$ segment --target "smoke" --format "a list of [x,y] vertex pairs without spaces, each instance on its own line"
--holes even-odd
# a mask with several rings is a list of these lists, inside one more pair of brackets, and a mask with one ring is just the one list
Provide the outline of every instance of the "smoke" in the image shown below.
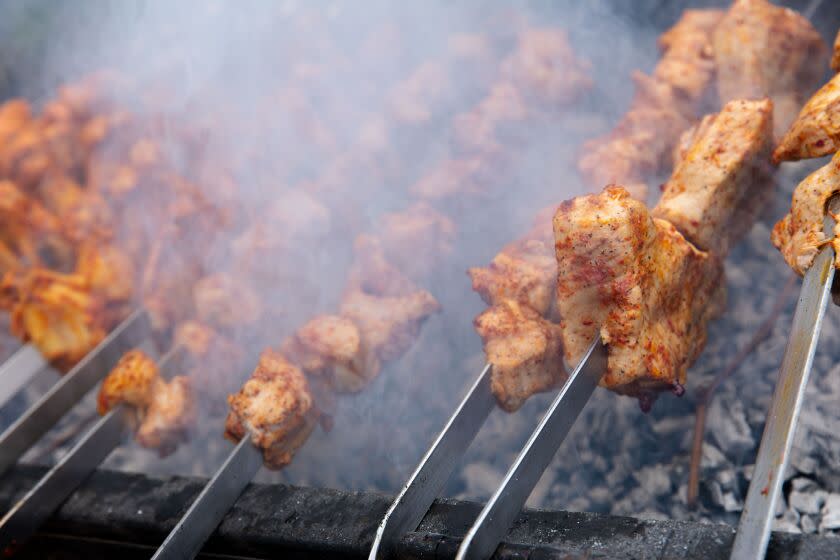
[[[290,467],[268,479],[352,489],[397,490],[483,365],[480,342],[472,329],[472,320],[484,307],[463,271],[486,263],[506,244],[526,231],[538,210],[583,192],[575,166],[581,142],[607,131],[626,107],[634,91],[628,75],[634,70],[650,71],[657,57],[656,36],[680,14],[683,2],[560,1],[523,3],[365,2],[109,2],[104,0],[64,3],[30,0],[0,4],[0,64],[5,61],[6,90],[45,104],[60,86],[106,70],[109,79],[99,86],[109,103],[153,122],[139,136],[152,140],[170,169],[197,188],[222,224],[200,224],[159,267],[176,270],[171,289],[178,287],[184,254],[199,263],[200,276],[227,275],[236,279],[225,313],[231,316],[247,307],[239,285],[256,295],[263,317],[248,327],[230,326],[251,365],[265,344],[276,345],[315,314],[336,312],[353,257],[352,241],[358,233],[376,231],[382,214],[402,210],[414,200],[412,188],[432,170],[463,153],[454,140],[454,118],[475,108],[501,79],[501,62],[515,50],[520,33],[535,28],[566,30],[576,56],[587,60],[595,88],[573,103],[534,108],[531,117],[506,129],[497,167],[475,179],[479,190],[433,199],[435,208],[455,221],[458,231],[453,252],[421,284],[439,300],[445,311],[427,322],[413,348],[360,394],[340,398],[332,433],[316,431]],[[222,439],[223,411],[209,407],[196,437],[165,462],[131,445],[111,457],[109,465],[149,472],[211,474],[230,447]],[[169,225],[152,210],[169,201],[151,190],[137,193],[125,209],[142,223],[125,235],[142,231],[149,247]],[[516,416],[499,414],[490,422],[516,433],[506,441],[523,441],[544,401],[536,399]],[[484,440],[470,457],[493,455],[504,464],[515,449],[492,450],[495,442]],[[124,146],[108,139],[100,153],[123,158]],[[245,367],[231,375],[234,387],[249,373]],[[695,2],[697,7],[725,2]]]

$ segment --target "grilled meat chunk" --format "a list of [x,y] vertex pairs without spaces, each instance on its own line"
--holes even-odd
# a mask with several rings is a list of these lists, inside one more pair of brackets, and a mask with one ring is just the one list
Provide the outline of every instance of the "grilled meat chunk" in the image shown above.
[[97,401],[98,411],[102,416],[120,404],[127,405],[137,428],[135,438],[144,447],[157,450],[162,457],[171,454],[180,442],[184,441],[187,433],[196,420],[195,403],[189,380],[182,376],[177,376],[168,382],[161,378],[157,363],[138,348],[124,354],[102,383]]
[[385,256],[410,278],[418,279],[428,277],[452,252],[456,230],[454,222],[425,202],[417,202],[402,211],[385,214],[381,217],[382,229],[381,238]]
[[328,386],[341,393],[361,391],[378,373],[380,368],[379,360],[366,346],[358,327],[351,320],[338,316],[320,316],[311,320],[283,343],[280,351],[307,374],[323,378]]
[[[788,265],[799,275],[803,275],[812,264],[820,249],[825,243],[830,243],[834,246],[835,254],[840,255],[840,231],[836,227],[833,239],[826,238],[823,223],[827,204],[832,195],[840,191],[840,153],[836,153],[830,162],[807,177],[796,187],[793,194],[790,212],[775,225],[772,232],[772,242],[779,249]],[[835,266],[840,266],[840,258],[835,258]]]
[[577,363],[597,332],[608,347],[608,368],[600,384],[618,393],[638,396],[650,402],[656,391],[684,384],[688,367],[699,354],[705,344],[707,322],[720,310],[722,301],[722,264],[714,256],[696,249],[668,222],[651,217],[644,205],[631,199],[624,189],[611,185],[600,194],[580,197],[561,204],[554,219],[558,267],[557,300],[565,357],[568,363]]
[[472,280],[472,287],[488,305],[496,305],[506,300],[511,299],[529,307],[543,316],[547,316],[552,306],[557,270],[556,260],[553,254],[553,239],[543,234],[552,232],[550,222],[541,226],[537,225],[528,235],[504,248],[492,261],[488,267],[472,267],[468,272]]
[[832,69],[836,72],[840,72],[840,30],[838,30],[834,43],[833,47],[833,51],[830,65]]
[[380,360],[387,361],[396,360],[408,350],[418,335],[422,325],[431,315],[440,311],[440,306],[434,297],[427,291],[418,289],[404,295],[392,296],[384,296],[358,291],[351,291],[345,294],[340,309],[340,314],[352,321],[357,325],[364,343]]
[[427,62],[417,68],[411,76],[400,82],[394,87],[389,96],[389,104],[390,112],[396,121],[412,125],[425,124],[434,116],[436,108],[451,94],[452,88],[446,70],[441,64],[434,62]]
[[160,372],[156,362],[141,350],[135,349],[125,353],[106,377],[101,385],[97,400],[97,409],[100,415],[104,415],[120,404],[126,404],[134,408],[138,411],[143,411],[150,405],[156,384],[160,379]]
[[722,102],[738,99],[772,98],[774,110],[773,120],[775,137],[781,137],[788,128],[807,98],[822,78],[828,50],[820,35],[807,19],[790,9],[774,5],[766,0],[736,0],[713,32],[713,46],[719,96]]
[[528,108],[519,89],[509,82],[499,82],[493,86],[487,96],[478,103],[474,108],[455,117],[453,126],[454,144],[460,151],[470,154],[492,155],[500,158],[504,150],[503,141],[504,137],[509,135],[507,131],[511,127],[522,122],[528,115]]
[[711,53],[711,32],[723,14],[716,10],[687,10],[677,24],[660,37],[662,57],[651,77],[636,71],[633,76],[636,87],[636,94],[628,111],[611,131],[605,135],[586,142],[583,146],[578,164],[579,173],[590,188],[600,189],[605,185],[616,182],[624,184],[636,199],[645,199],[647,192],[646,181],[668,166],[672,150],[705,102],[714,76],[714,65]]
[[88,280],[77,274],[63,274],[40,268],[36,268],[7,274],[0,285],[0,307],[11,311],[11,333],[24,341],[30,341],[37,347],[44,357],[62,371],[68,370],[98,344],[105,336],[106,319],[103,302],[92,293]]
[[196,417],[196,407],[190,378],[182,376],[176,376],[168,382],[158,379],[153,386],[149,403],[143,414],[142,420],[135,435],[136,441],[146,448],[157,450],[161,457],[167,456],[175,451],[178,445],[186,440],[190,429],[194,426]]
[[840,74],[837,74],[813,95],[802,108],[794,122],[781,139],[773,154],[774,162],[793,161],[821,157],[835,153],[840,147],[840,119],[837,114],[840,109]]
[[563,30],[531,28],[521,31],[516,49],[502,64],[502,75],[524,93],[549,107],[557,107],[574,102],[583,94],[592,88],[593,83],[589,74],[590,66],[589,62],[578,58],[570,45],[567,34]]
[[491,388],[501,408],[509,412],[517,410],[531,395],[548,390],[561,384],[567,377],[563,362],[560,327],[544,319],[533,309],[515,300],[505,299],[494,305],[479,315],[473,323],[483,341],[488,363],[492,364]]
[[669,221],[691,242],[700,250],[709,251],[723,258],[729,249],[753,224],[756,212],[774,185],[769,179],[772,133],[772,102],[768,99],[752,101],[738,100],[727,103],[720,113],[703,120],[690,147],[668,181],[664,184],[662,197],[652,212],[652,216]]
[[259,363],[249,380],[244,384],[239,392],[228,397],[230,412],[226,421],[225,436],[233,441],[238,441],[243,437],[250,437],[253,444],[263,451],[266,466],[273,469],[279,469],[290,463],[293,455],[304,442],[315,426],[319,415],[307,380],[302,371],[291,363],[280,353],[267,349],[261,353]]
[[256,293],[251,289],[246,280],[226,273],[215,273],[202,278],[194,285],[194,304],[199,320],[217,328],[228,328],[254,325],[260,320],[262,306]]

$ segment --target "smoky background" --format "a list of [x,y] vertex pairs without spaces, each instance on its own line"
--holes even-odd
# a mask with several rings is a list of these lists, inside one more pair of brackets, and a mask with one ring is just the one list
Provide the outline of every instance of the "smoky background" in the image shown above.
[[[300,248],[305,258],[275,265],[282,273],[258,286],[262,297],[289,309],[262,333],[275,344],[315,315],[337,310],[357,233],[375,230],[378,216],[406,207],[412,183],[451,153],[452,118],[480,101],[522,29],[544,27],[565,29],[577,56],[589,60],[595,88],[574,106],[546,111],[508,139],[512,161],[495,187],[477,196],[437,202],[436,208],[456,220],[455,250],[423,286],[439,300],[444,311],[428,320],[408,354],[386,367],[362,393],[339,397],[332,431],[316,430],[286,470],[259,473],[259,480],[352,490],[397,492],[483,365],[484,356],[471,320],[486,307],[470,289],[467,267],[486,265],[503,246],[525,232],[538,210],[584,192],[575,165],[582,142],[610,130],[633,96],[632,70],[650,71],[657,59],[656,39],[686,8],[723,7],[729,2],[636,1],[426,2],[141,2],[0,0],[0,100],[19,95],[41,105],[62,85],[104,68],[121,76],[112,96],[133,111],[160,113],[174,122],[198,129],[209,146],[208,164],[233,176],[236,199],[255,213],[293,187],[317,180],[330,163],[362,142],[371,142],[390,170],[385,176],[348,176],[316,194],[332,211],[323,235]],[[701,509],[690,513],[683,505],[692,424],[694,389],[707,383],[750,338],[789,272],[769,241],[769,228],[785,212],[793,186],[814,164],[783,168],[778,196],[727,263],[728,313],[712,325],[707,349],[690,372],[686,397],[662,396],[649,414],[643,414],[635,401],[598,390],[528,503],[536,507],[733,521],[738,515],[716,504],[707,485]],[[720,390],[721,413],[710,417],[709,432],[722,432],[731,422],[726,409],[741,407],[746,424],[725,442],[712,439],[746,492],[744,469],[753,459],[780,358],[792,309],[790,305],[756,358]],[[541,394],[512,416],[496,409],[445,490],[445,495],[481,499],[488,497],[552,398]],[[469,65],[450,72],[432,118],[418,126],[390,127],[389,103],[395,88],[421,65],[445,60],[454,34],[479,33],[488,39],[492,69]],[[190,441],[165,460],[129,441],[111,455],[104,466],[156,475],[211,475],[232,446],[222,438],[224,411],[202,410],[202,421]],[[817,371],[828,372],[839,357],[827,342],[840,328],[837,313],[829,313],[816,363]],[[53,380],[44,376],[2,415],[5,426]],[[223,235],[204,257],[209,269],[226,270],[230,265]],[[63,434],[92,408],[92,394],[52,434]],[[840,21],[818,12],[812,21],[829,40]],[[30,452],[29,460],[54,461],[72,444],[72,437],[61,448]],[[254,363],[262,347],[243,335],[239,341]],[[840,464],[826,460],[824,478],[840,481]],[[170,148],[175,161],[180,148],[174,136]],[[149,215],[148,230],[164,226]],[[785,3],[802,10],[810,1]],[[15,346],[6,340],[1,350],[8,354]],[[249,371],[231,373],[243,381]]]

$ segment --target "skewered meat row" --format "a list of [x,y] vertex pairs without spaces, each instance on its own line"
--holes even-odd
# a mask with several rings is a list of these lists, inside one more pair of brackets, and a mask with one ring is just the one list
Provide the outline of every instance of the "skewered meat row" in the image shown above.
[[[259,367],[238,393],[230,396],[226,436],[237,441],[249,433],[253,443],[263,449],[264,460],[271,469],[284,467],[315,426],[315,417],[329,409],[330,394],[359,391],[376,376],[383,363],[398,359],[414,342],[424,321],[440,307],[431,294],[417,287],[406,272],[415,277],[427,275],[451,248],[455,225],[424,201],[382,219],[379,235],[359,235],[356,240],[356,258],[348,276],[347,286],[338,315],[323,315],[312,319],[282,344],[274,365],[290,381],[274,386]],[[525,117],[519,88],[503,81],[491,87],[491,93],[472,110],[455,118],[455,142],[465,154],[464,159],[445,160],[441,166],[411,189],[413,195],[425,200],[434,200],[471,190],[461,182],[461,170],[466,171],[476,193],[484,189],[477,176],[498,153],[503,126]],[[505,72],[537,89],[535,93],[548,101],[576,97],[582,85],[558,82],[551,53],[572,57],[562,34],[542,32],[537,36],[521,36],[517,53],[508,59]],[[264,400],[265,392],[288,391],[282,401],[279,392],[271,402]],[[419,255],[417,266],[406,266],[406,259]],[[422,110],[415,114],[422,119]]]
[[724,14],[718,10],[686,10],[676,24],[659,38],[659,46],[663,55],[650,77],[637,71],[633,76],[636,92],[629,109],[612,131],[583,145],[578,167],[584,182],[592,188],[600,188],[609,183],[620,182],[638,199],[645,199],[647,191],[646,181],[667,166],[670,151],[680,135],[696,117],[711,89],[714,75],[714,64],[712,52],[712,31]]
[[774,102],[774,135],[780,138],[822,77],[828,50],[821,36],[807,19],[793,10],[774,5],[766,0],[736,0],[713,32],[713,44],[719,97],[722,102],[738,99],[752,99],[768,97]]
[[[534,391],[551,389],[565,379],[562,369],[534,374],[523,345],[488,327],[484,316],[511,316],[505,310],[515,302],[550,325],[559,316],[555,331],[562,342],[546,348],[560,348],[567,363],[577,363],[597,332],[608,347],[608,368],[600,384],[619,393],[639,397],[643,408],[649,407],[657,392],[668,388],[681,393],[687,369],[704,347],[707,323],[722,309],[722,260],[733,244],[750,227],[771,183],[770,144],[772,125],[772,101],[729,101],[720,113],[706,116],[684,140],[686,145],[658,205],[650,211],[619,186],[609,187],[601,194],[575,198],[560,205],[553,218],[553,267],[545,259],[552,246],[544,238],[544,217],[524,239],[504,249],[487,269],[470,269],[474,288],[491,307],[475,321],[493,371],[493,391],[503,409],[515,409]],[[534,247],[544,265],[536,275],[534,266],[513,248]],[[545,297],[556,283],[556,309],[546,304]],[[562,364],[556,356],[544,359],[546,364]],[[521,360],[523,371],[518,373],[515,358]],[[519,376],[531,382],[519,383]]]
[[[779,142],[773,154],[774,161],[779,162],[821,157],[835,154],[831,161],[805,178],[794,190],[789,213],[775,224],[771,237],[773,244],[778,248],[786,262],[797,274],[803,275],[812,264],[820,249],[826,244],[832,244],[837,252],[839,230],[831,237],[825,236],[823,223],[829,199],[840,190],[837,179],[840,168],[837,153],[840,146],[840,128],[836,123],[837,106],[840,74],[836,74],[808,100],[789,129]],[[838,31],[831,67],[837,71],[840,35]],[[840,259],[836,259],[835,266],[840,265]]]
[[[645,182],[661,171],[667,165],[670,152],[702,108],[710,87],[716,82],[718,96],[721,102],[770,98],[774,108],[774,134],[778,137],[784,132],[807,96],[819,80],[827,50],[819,34],[807,20],[792,10],[774,5],[766,0],[736,0],[725,14],[715,10],[686,11],[678,23],[660,38],[663,56],[652,77],[634,74],[637,92],[629,110],[610,134],[585,143],[579,163],[579,169],[584,180],[592,189],[613,182],[623,183],[638,198],[644,198]],[[671,52],[683,53],[678,57]]]

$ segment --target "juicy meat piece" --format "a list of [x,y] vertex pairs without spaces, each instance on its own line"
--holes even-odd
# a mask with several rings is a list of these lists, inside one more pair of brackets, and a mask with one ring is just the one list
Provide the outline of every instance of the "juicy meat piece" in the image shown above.
[[358,327],[364,344],[380,359],[384,361],[396,360],[408,350],[418,335],[422,325],[428,317],[440,310],[440,306],[433,296],[425,290],[415,290],[405,295],[395,296],[386,296],[374,295],[360,291],[351,291],[345,294],[340,309],[340,314],[354,322]]
[[[840,231],[835,231],[834,238],[829,240],[825,235],[823,223],[827,204],[832,195],[840,191],[840,151],[829,163],[804,179],[794,190],[790,212],[774,226],[772,233],[772,242],[781,252],[788,265],[799,275],[803,275],[812,264],[821,247],[829,241],[834,247],[836,255],[840,255],[840,242],[838,238]],[[840,266],[840,258],[836,258],[835,266]]]
[[436,270],[440,263],[452,253],[456,231],[454,222],[425,202],[417,202],[402,211],[382,215],[382,244],[385,256],[410,278],[425,278]]
[[593,83],[589,74],[590,66],[589,62],[578,58],[570,45],[567,34],[559,29],[532,29],[521,31],[516,49],[502,64],[502,76],[522,91],[548,106],[553,108],[572,103],[592,88]]
[[161,457],[171,454],[181,442],[186,441],[190,429],[194,426],[196,418],[196,406],[190,379],[183,376],[176,376],[169,382],[158,379],[155,383],[152,390],[149,404],[143,413],[143,417],[135,436],[136,440],[144,447],[157,450]]
[[70,369],[105,337],[103,302],[92,294],[87,279],[75,274],[62,274],[39,268],[7,274],[0,286],[0,306],[11,312],[11,333],[24,341],[31,341],[45,358],[62,370]]
[[378,359],[367,348],[358,327],[351,320],[338,316],[320,316],[311,320],[283,343],[280,351],[307,374],[324,378],[327,385],[339,392],[357,392],[364,388],[378,374],[380,367]]
[[684,11],[677,23],[659,37],[658,44],[663,56],[654,70],[653,77],[659,81],[669,84],[679,95],[687,100],[689,106],[697,106],[708,94],[715,70],[710,40],[711,35],[723,16],[723,10],[710,9],[690,10]]
[[567,377],[563,362],[560,327],[544,319],[531,308],[514,300],[502,300],[479,315],[473,323],[483,341],[488,363],[492,364],[491,388],[501,408],[509,412],[517,410],[531,395],[548,390],[561,384]]
[[249,286],[243,278],[235,278],[225,273],[216,273],[202,278],[194,285],[194,304],[199,320],[217,328],[226,328],[241,327],[256,324],[261,317],[262,305],[257,294]]
[[781,139],[773,154],[774,162],[791,161],[821,157],[835,153],[840,149],[840,74],[837,74],[826,84],[815,93],[802,108],[794,122]]
[[91,290],[101,296],[108,302],[121,302],[130,300],[134,293],[135,270],[132,260],[116,246],[88,242],[82,244],[79,249],[75,273],[85,278]]
[[768,99],[753,101],[733,100],[724,106],[720,113],[702,121],[691,146],[669,180],[665,183],[660,201],[652,211],[652,216],[669,221],[696,247],[723,257],[738,238],[752,227],[756,212],[772,190],[773,184],[769,177],[772,134],[772,102]]
[[408,294],[415,290],[415,284],[386,258],[381,239],[375,236],[367,234],[359,234],[354,243],[355,260],[348,274],[347,291],[360,291],[379,296],[398,296]]
[[553,242],[533,237],[526,237],[509,245],[496,255],[489,266],[471,268],[468,272],[472,280],[472,287],[488,305],[496,305],[510,299],[526,305],[543,316],[547,316],[552,306],[554,287],[556,281],[557,267],[553,252]]
[[225,436],[235,442],[248,435],[252,443],[263,451],[266,466],[276,470],[290,463],[295,452],[302,445],[317,423],[319,413],[316,407],[306,378],[301,370],[290,362],[281,354],[268,348],[261,353],[259,363],[251,377],[237,393],[228,397],[230,410],[225,427]]
[[168,382],[162,379],[157,363],[138,348],[124,354],[102,383],[97,400],[98,413],[103,415],[122,403],[129,406],[135,423],[138,427],[135,436],[136,440],[145,447],[157,450],[162,457],[172,453],[180,442],[184,441],[188,430],[195,422],[195,403],[189,380],[179,375]]
[[736,0],[713,32],[713,45],[718,77],[718,93],[722,102],[738,99],[772,98],[774,106],[774,134],[778,138],[787,130],[804,102],[823,76],[827,48],[820,35],[807,19],[790,9],[774,5],[766,0]]
[[707,322],[720,310],[722,301],[722,266],[720,260],[695,248],[667,221],[652,218],[643,204],[633,200],[624,189],[611,185],[600,194],[581,197],[562,203],[554,218],[558,270],[557,299],[565,356],[568,363],[577,363],[597,333],[608,348],[608,368],[600,384],[619,393],[651,398],[657,391],[685,384],[687,370],[705,345]]
[[600,189],[607,184],[618,182],[625,184],[636,199],[646,198],[648,180],[665,169],[670,162],[670,155],[683,132],[687,129],[705,102],[714,77],[714,65],[711,48],[711,33],[723,13],[716,10],[687,10],[679,21],[660,37],[661,58],[651,77],[636,71],[633,76],[636,87],[636,93],[629,109],[611,132],[584,143],[577,167],[583,179],[592,189]]
[[837,34],[834,41],[833,50],[831,62],[831,68],[836,72],[840,72],[840,30],[838,30]]
[[97,400],[97,410],[100,415],[104,415],[120,404],[127,404],[139,410],[143,410],[149,406],[151,402],[156,383],[160,380],[160,373],[156,362],[141,350],[135,349],[125,353],[109,373],[101,385]]

